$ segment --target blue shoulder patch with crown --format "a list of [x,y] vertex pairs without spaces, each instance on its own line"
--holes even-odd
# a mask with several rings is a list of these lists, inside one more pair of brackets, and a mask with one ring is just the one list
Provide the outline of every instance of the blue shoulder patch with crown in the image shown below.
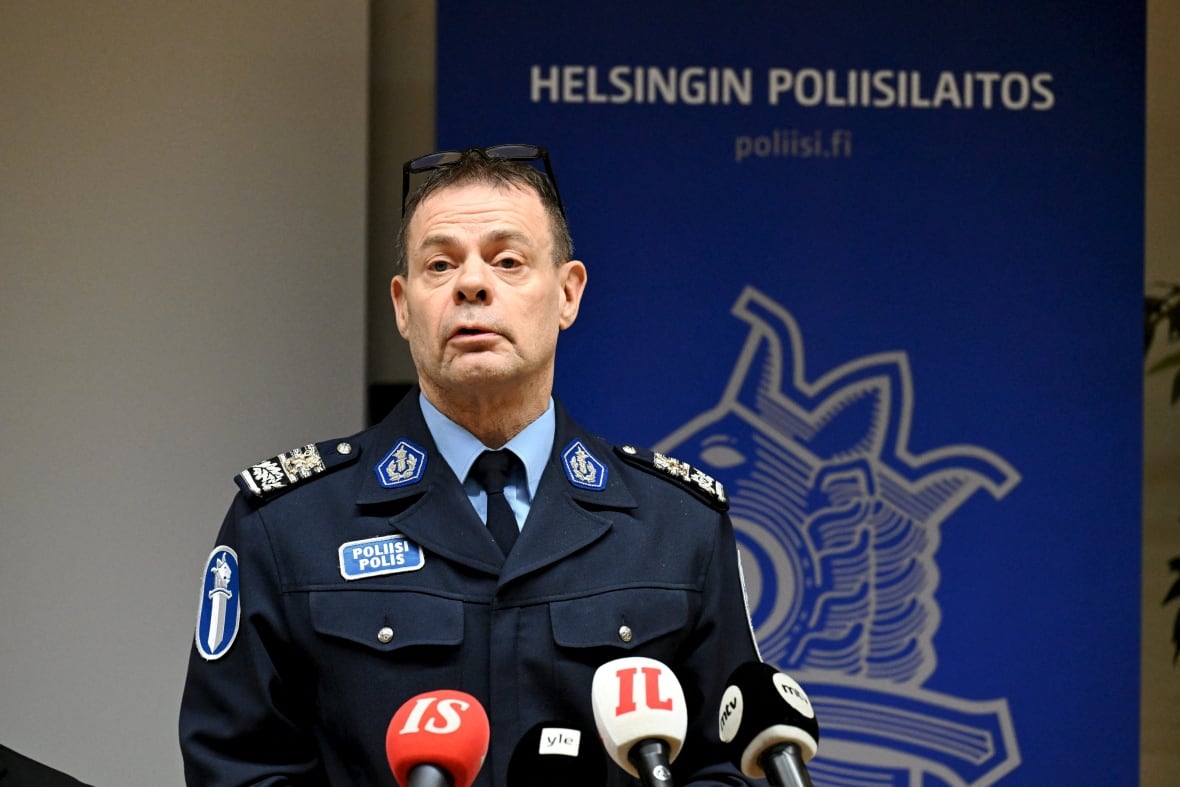
[[581,440],[575,439],[563,450],[561,455],[563,468],[570,483],[579,488],[594,491],[601,491],[606,488],[608,469],[606,465],[590,453],[588,449]]
[[654,474],[679,484],[715,508],[722,511],[728,510],[729,501],[722,483],[700,470],[684,462],[657,452],[648,451],[631,445],[615,446],[615,453],[631,464]]
[[257,500],[267,501],[317,477],[330,470],[349,464],[359,458],[360,452],[351,442],[338,440],[302,446],[277,455],[245,469],[235,477],[235,481],[244,493]]

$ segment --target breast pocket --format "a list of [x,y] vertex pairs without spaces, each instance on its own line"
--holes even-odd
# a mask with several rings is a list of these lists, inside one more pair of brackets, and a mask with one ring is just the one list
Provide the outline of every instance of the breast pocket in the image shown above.
[[672,658],[689,627],[689,602],[685,591],[654,588],[633,588],[604,592],[581,598],[550,603],[550,614],[555,645],[571,654],[579,650],[586,651],[588,659],[598,661],[609,651],[615,651],[610,657],[641,655],[664,660]]
[[405,649],[436,646],[457,646],[463,642],[463,602],[420,593],[400,591],[329,591],[312,593],[309,601],[312,626],[319,635],[346,641],[377,652],[392,653]]
[[464,639],[464,607],[461,601],[414,592],[337,590],[312,592],[309,598],[310,621],[320,643],[311,649],[320,677],[332,685],[320,687],[356,702],[368,702],[374,697],[406,697],[424,691],[457,685],[461,674],[459,656]]

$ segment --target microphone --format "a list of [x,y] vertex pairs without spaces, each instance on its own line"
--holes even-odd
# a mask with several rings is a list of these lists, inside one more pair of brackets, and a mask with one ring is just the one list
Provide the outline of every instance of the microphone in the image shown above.
[[489,720],[483,707],[471,694],[452,690],[437,690],[420,694],[405,702],[392,717],[386,736],[386,755],[395,778],[401,787],[470,787],[483,763],[488,749],[490,734]]
[[818,751],[819,727],[814,710],[805,692],[793,678],[762,662],[748,662],[739,666],[730,676],[719,708],[719,737],[726,746],[731,760],[747,777],[767,779],[774,787],[813,787],[805,765]]
[[592,706],[595,723],[607,755],[630,775],[640,778],[645,787],[674,787],[669,765],[679,754],[687,729],[687,712],[683,689],[670,668],[657,660],[641,657],[624,657],[605,663],[596,670],[592,683]]
[[546,721],[534,725],[521,738],[511,756],[507,772],[508,787],[529,787],[542,784],[564,787],[602,787],[606,780],[604,751],[575,725],[560,721]]

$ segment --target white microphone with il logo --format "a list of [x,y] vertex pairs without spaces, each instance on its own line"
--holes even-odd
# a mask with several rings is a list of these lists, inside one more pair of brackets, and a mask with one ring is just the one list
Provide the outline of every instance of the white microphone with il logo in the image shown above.
[[674,787],[670,766],[680,752],[687,730],[687,711],[682,687],[670,668],[657,660],[640,657],[625,657],[607,662],[598,668],[592,681],[592,706],[595,723],[605,749],[612,760],[631,775],[639,778],[646,787]]

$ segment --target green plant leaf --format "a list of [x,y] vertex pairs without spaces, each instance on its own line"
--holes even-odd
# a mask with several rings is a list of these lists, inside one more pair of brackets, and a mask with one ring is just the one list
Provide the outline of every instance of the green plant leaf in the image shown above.
[[1153,374],[1168,368],[1175,367],[1180,367],[1180,349],[1164,357],[1152,364],[1147,370],[1147,374]]
[[1180,581],[1177,581],[1170,589],[1163,600],[1162,604],[1165,605],[1177,598],[1180,598]]

